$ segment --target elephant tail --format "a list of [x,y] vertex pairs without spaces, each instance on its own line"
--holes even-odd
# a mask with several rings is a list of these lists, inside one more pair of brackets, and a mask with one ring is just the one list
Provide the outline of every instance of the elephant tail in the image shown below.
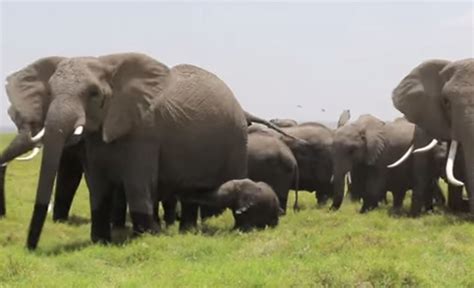
[[257,123],[262,124],[266,126],[271,129],[272,129],[285,136],[295,140],[297,141],[306,142],[305,140],[290,135],[284,131],[274,124],[268,121],[254,115],[253,115],[246,111],[244,111],[245,117],[249,126],[252,123]]
[[293,208],[294,211],[298,211],[299,209],[298,203],[299,183],[299,168],[297,163],[295,166],[294,178],[294,182],[295,200]]

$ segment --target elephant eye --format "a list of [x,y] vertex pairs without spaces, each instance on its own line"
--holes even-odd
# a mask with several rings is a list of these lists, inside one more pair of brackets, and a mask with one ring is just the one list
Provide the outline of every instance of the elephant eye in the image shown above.
[[88,93],[90,98],[94,98],[98,97],[100,93],[99,94],[99,90],[98,87],[92,87],[90,88]]
[[443,103],[444,106],[449,109],[450,107],[450,102],[448,98],[447,97],[443,97],[442,99]]

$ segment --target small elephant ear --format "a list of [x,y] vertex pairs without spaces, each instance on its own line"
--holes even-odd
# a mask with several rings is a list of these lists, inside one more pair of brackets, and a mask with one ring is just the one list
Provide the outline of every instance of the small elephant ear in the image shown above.
[[51,98],[48,82],[50,78],[55,71],[59,62],[66,58],[58,57],[48,57],[40,59],[26,67],[8,76],[6,80],[7,82],[5,87],[11,106],[9,109],[10,116],[17,126],[28,123],[43,123]]
[[256,195],[262,193],[262,188],[253,184],[252,185],[242,184],[240,189],[242,189],[242,196],[238,199],[237,203],[237,207],[235,209],[235,213],[238,214],[242,214],[244,213],[253,206],[257,203],[257,199],[258,195]]
[[383,132],[381,128],[371,128],[373,129],[368,129],[364,132],[363,138],[365,138],[366,144],[367,154],[366,163],[369,165],[374,165],[379,158],[382,154],[385,147],[385,142],[383,136]]
[[347,124],[351,117],[350,110],[344,110],[341,114],[338,121],[337,126],[337,128],[341,127]]
[[400,83],[393,91],[392,96],[392,100],[395,107],[404,114],[409,121],[418,125],[436,138],[447,139],[450,135],[450,126],[443,108],[442,90],[445,82],[439,73],[451,62],[443,60],[431,60],[423,63],[412,70]]
[[143,54],[133,53],[124,53],[105,56],[98,58],[110,69],[110,85],[112,89],[112,95],[109,101],[107,110],[103,126],[103,140],[108,143],[117,139],[127,134],[134,128],[145,121],[149,121],[153,116],[153,112],[151,107],[154,100],[161,96],[162,92],[166,85],[166,81],[169,74],[169,68],[152,58]]

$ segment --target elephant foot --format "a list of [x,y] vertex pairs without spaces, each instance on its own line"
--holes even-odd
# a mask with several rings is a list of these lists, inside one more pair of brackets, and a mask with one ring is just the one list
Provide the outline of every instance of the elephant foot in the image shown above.
[[193,222],[189,222],[181,221],[179,227],[179,232],[182,233],[191,232],[196,230],[197,228],[197,223]]
[[109,222],[109,218],[105,214],[103,210],[98,210],[96,211],[92,211],[92,215],[91,235],[91,239],[93,243],[106,244],[111,242],[111,226]]
[[331,211],[335,211],[339,210],[340,206],[333,205],[328,209]]
[[144,233],[157,234],[161,232],[161,227],[157,222],[153,220],[153,216],[147,214],[135,212],[131,212],[130,214],[132,219],[133,229],[133,234],[134,236],[138,236],[144,234]]
[[376,208],[378,207],[376,206],[372,206],[374,205],[369,206],[365,206],[366,205],[362,206],[362,207],[359,212],[361,213],[359,214],[364,214],[369,212],[375,209]]

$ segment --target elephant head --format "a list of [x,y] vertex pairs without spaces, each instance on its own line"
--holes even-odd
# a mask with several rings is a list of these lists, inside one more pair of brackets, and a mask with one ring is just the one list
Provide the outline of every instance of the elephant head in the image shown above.
[[[464,163],[467,173],[466,177],[468,190],[472,195],[474,191],[474,149],[470,148],[474,146],[474,58],[451,62],[444,60],[429,60],[414,68],[398,85],[391,94],[394,106],[405,115],[408,120],[416,124],[433,137],[442,140],[452,140],[447,165],[448,175],[452,173],[452,168],[458,142],[464,147]],[[474,213],[474,194],[470,198],[470,205],[471,213]]]
[[382,153],[385,145],[382,135],[382,127],[385,125],[384,122],[370,115],[362,115],[353,123],[339,127],[335,132],[334,136],[332,156],[333,164],[333,173],[334,195],[332,209],[338,209],[342,202],[344,196],[345,182],[345,175],[358,165],[374,165]]
[[151,107],[154,100],[158,100],[168,80],[169,70],[166,66],[145,55],[133,53],[128,53],[97,57],[66,58],[52,57],[41,59],[11,75],[7,79],[6,90],[11,103],[10,115],[21,132],[2,155],[2,162],[7,158],[15,157],[24,152],[24,147],[38,140],[30,136],[39,133],[35,138],[42,138],[44,148],[34,210],[28,237],[28,248],[32,249],[36,247],[46,214],[47,206],[50,200],[52,188],[57,171],[62,150],[67,143],[79,137],[84,133],[100,131],[103,141],[107,143],[132,133],[137,133],[138,127],[142,127],[154,117]]

